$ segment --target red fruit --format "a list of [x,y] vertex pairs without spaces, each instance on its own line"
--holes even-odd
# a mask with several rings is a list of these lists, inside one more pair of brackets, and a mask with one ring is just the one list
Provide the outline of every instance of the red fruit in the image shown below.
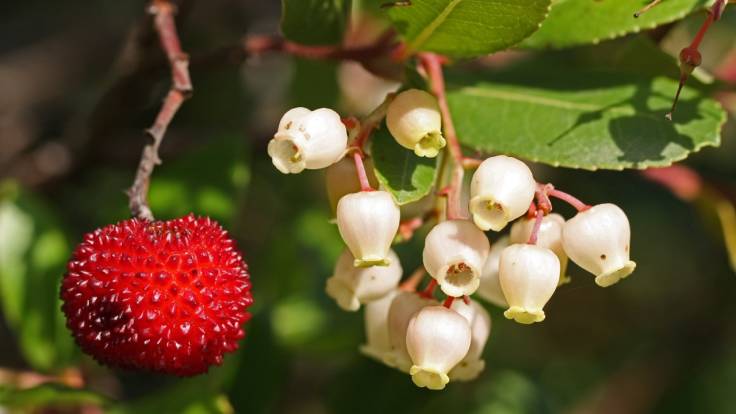
[[99,229],[85,235],[84,240],[76,249],[68,265],[68,271],[62,282],[61,296],[68,326],[81,349],[101,363],[113,366],[187,376],[203,373],[213,364],[221,364],[224,354],[238,349],[237,341],[244,337],[243,324],[251,315],[245,310],[253,303],[247,266],[233,241],[218,223],[208,218],[197,218],[191,215],[165,222],[131,219]]

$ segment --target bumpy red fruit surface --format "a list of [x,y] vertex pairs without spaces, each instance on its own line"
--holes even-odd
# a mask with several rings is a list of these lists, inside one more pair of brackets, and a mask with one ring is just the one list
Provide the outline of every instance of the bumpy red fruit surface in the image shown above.
[[126,220],[88,233],[73,254],[61,287],[62,308],[67,318],[67,325],[81,348],[101,363],[112,366],[188,376],[206,372],[212,364],[221,365],[224,354],[236,350],[240,339],[244,337],[242,326],[250,317],[246,309],[253,303],[247,266],[233,241],[216,221],[189,215],[175,220],[150,222],[137,219]]

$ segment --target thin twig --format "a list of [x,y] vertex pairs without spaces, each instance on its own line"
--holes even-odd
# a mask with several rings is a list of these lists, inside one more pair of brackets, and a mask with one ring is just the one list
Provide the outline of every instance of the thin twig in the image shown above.
[[147,201],[147,196],[151,175],[156,165],[161,163],[158,152],[162,140],[170,123],[184,101],[189,98],[192,92],[192,86],[188,68],[189,58],[181,48],[174,17],[177,8],[168,0],[152,0],[148,11],[154,16],[154,27],[158,33],[161,46],[167,56],[171,70],[172,85],[156,118],[153,125],[146,131],[154,141],[144,148],[133,184],[127,193],[129,197],[129,207],[133,216],[142,219],[152,221],[154,217]]
[[345,48],[338,46],[302,45],[277,36],[261,35],[247,36],[242,43],[247,56],[258,55],[268,52],[281,52],[295,56],[313,60],[350,60],[365,63],[379,57],[389,55],[395,45],[395,32],[387,31],[372,44],[363,47]]

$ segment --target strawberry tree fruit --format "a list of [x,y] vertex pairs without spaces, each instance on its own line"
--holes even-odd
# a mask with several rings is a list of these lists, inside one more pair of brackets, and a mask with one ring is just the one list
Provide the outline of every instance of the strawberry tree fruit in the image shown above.
[[244,335],[243,324],[251,318],[246,309],[253,303],[248,268],[231,237],[218,223],[208,218],[189,215],[175,220],[151,222],[134,218],[101,228],[85,235],[83,241],[74,251],[61,285],[62,309],[67,319],[67,326],[81,349],[102,364],[121,368],[142,370],[184,376],[190,376],[206,372],[210,366],[221,364],[226,353],[235,351]]

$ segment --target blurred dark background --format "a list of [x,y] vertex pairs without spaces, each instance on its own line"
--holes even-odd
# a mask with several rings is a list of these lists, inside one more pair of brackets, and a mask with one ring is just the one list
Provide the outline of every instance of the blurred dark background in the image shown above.
[[[186,380],[110,370],[81,355],[71,341],[58,308],[58,283],[71,250],[88,230],[129,217],[124,190],[130,185],[146,135],[169,85],[168,68],[142,1],[26,0],[0,3],[0,310],[0,397],[25,400],[20,412],[76,412],[52,396],[81,386],[110,399],[100,402],[95,395],[74,394],[73,398],[90,398],[82,412],[99,412],[99,403],[109,412],[369,413],[382,412],[541,413],[736,413],[736,279],[724,241],[724,226],[715,213],[733,211],[729,197],[736,185],[736,147],[733,121],[724,128],[722,148],[708,148],[687,160],[714,190],[689,204],[636,172],[586,172],[537,166],[536,174],[590,203],[614,202],[628,212],[632,227],[633,258],[640,266],[631,278],[606,290],[597,287],[590,276],[573,266],[572,283],[560,288],[548,306],[545,323],[525,327],[504,319],[500,310],[492,307],[493,329],[486,351],[487,371],[475,382],[450,385],[443,393],[417,389],[408,377],[361,356],[357,350],[363,339],[362,315],[344,313],[324,294],[324,283],[342,246],[327,203],[320,171],[285,177],[274,169],[264,150],[281,113],[292,106],[334,107],[343,101],[336,77],[337,63],[304,61],[275,55],[243,60],[236,50],[245,33],[277,33],[280,7],[278,0],[183,1],[177,21],[185,50],[192,56],[193,96],[176,116],[160,150],[164,163],[154,173],[149,200],[158,219],[169,219],[192,212],[213,217],[225,225],[239,241],[251,269],[256,303],[241,349],[206,376]],[[707,69],[716,67],[736,50],[736,27],[732,12],[704,43]],[[677,52],[697,27],[700,18],[669,26],[656,36],[666,50]],[[422,233],[397,248],[406,272],[420,265]],[[40,382],[66,384],[39,394],[17,393]],[[51,411],[38,408],[53,400]]]

